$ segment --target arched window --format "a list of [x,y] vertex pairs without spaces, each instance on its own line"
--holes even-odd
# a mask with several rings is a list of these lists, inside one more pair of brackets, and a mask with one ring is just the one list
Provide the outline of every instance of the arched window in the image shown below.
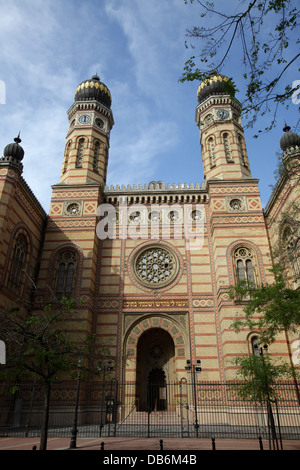
[[78,168],[82,168],[83,155],[84,151],[84,142],[85,142],[84,138],[82,138],[79,140],[78,147],[76,163],[76,167]]
[[55,291],[58,298],[60,298],[64,296],[69,297],[74,294],[75,288],[75,276],[77,264],[77,257],[76,253],[72,250],[67,250],[60,253],[57,258],[56,265]]
[[254,261],[254,257],[252,252],[249,248],[245,247],[240,247],[236,249],[233,256],[235,265],[236,276],[236,280],[239,282],[243,281],[247,281],[249,285],[254,287],[256,283],[255,278]]
[[300,239],[290,226],[286,226],[282,233],[282,241],[283,247],[286,253],[288,263],[291,265],[292,273],[294,280],[300,279],[300,247],[299,245]]
[[19,295],[21,284],[23,271],[25,267],[26,256],[28,252],[28,244],[25,235],[21,234],[16,238],[15,246],[14,247],[12,260],[8,277],[8,281],[7,286],[10,290]]
[[209,152],[210,160],[210,166],[212,167],[216,165],[215,152],[214,144],[214,140],[213,137],[212,137],[208,139]]
[[239,134],[238,137],[238,141],[239,153],[242,164],[245,165],[246,163],[245,155],[243,147],[243,140],[241,136]]
[[229,135],[228,133],[224,133],[223,136],[223,140],[225,155],[227,163],[228,162],[232,162],[231,155],[229,140]]
[[96,171],[98,170],[98,161],[99,157],[100,143],[98,140],[95,144],[94,149],[93,167],[93,170]]
[[288,253],[291,252],[292,252],[294,243],[293,242],[293,232],[290,226],[288,226],[283,230],[282,239],[283,243]]
[[297,280],[300,278],[300,242],[299,237],[298,239],[295,243],[294,250],[294,255],[292,264],[292,268],[294,279]]
[[251,344],[252,354],[256,356],[258,356],[260,355],[259,348],[259,341],[257,336],[252,336],[251,339]]
[[67,169],[69,157],[71,146],[71,142],[69,142],[66,148],[64,164],[63,172],[65,173]]

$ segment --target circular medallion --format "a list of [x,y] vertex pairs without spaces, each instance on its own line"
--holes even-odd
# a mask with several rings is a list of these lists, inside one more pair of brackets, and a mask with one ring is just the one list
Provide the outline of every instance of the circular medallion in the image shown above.
[[232,199],[230,202],[230,206],[232,210],[237,211],[241,210],[242,208],[242,203],[240,199]]
[[79,204],[77,203],[72,203],[68,205],[66,210],[68,214],[73,215],[77,215],[79,212]]
[[201,211],[197,210],[193,210],[191,214],[191,218],[196,221],[199,220],[201,220],[203,217],[203,215]]

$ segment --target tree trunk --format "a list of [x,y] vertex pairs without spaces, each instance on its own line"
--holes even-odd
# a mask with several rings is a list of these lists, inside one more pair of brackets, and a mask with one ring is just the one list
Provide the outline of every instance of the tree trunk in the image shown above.
[[44,399],[43,416],[43,420],[41,429],[40,446],[40,450],[46,450],[47,446],[48,425],[49,417],[50,394],[51,390],[51,386],[49,383],[45,383],[45,394]]
[[295,367],[292,358],[292,354],[289,339],[287,331],[285,329],[286,344],[287,342],[288,352],[291,366],[292,376],[293,374],[293,379],[295,386],[296,393],[299,405],[300,405],[300,395],[298,386],[298,382],[295,370]]

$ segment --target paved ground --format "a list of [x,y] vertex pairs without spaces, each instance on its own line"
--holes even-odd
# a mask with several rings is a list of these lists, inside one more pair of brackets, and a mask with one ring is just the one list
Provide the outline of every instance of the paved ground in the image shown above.
[[[160,439],[156,438],[112,438],[82,439],[77,439],[77,448],[71,451],[84,450],[101,450],[101,443],[104,443],[104,450],[109,451],[113,450],[124,451],[138,450],[142,451],[161,451],[161,446]],[[164,438],[162,445],[164,451],[174,450],[179,451],[191,451],[212,450],[212,439],[184,439]],[[232,451],[237,450],[260,450],[260,445],[258,440],[232,439],[216,439],[214,443],[216,451],[221,450],[228,450]],[[24,438],[2,437],[0,440],[0,450],[32,450],[34,445],[39,450],[39,438]],[[70,446],[70,439],[66,438],[56,438],[50,437],[47,443],[47,450],[68,450]],[[300,450],[300,441],[288,440],[290,441],[283,441],[283,450],[290,450],[295,451]],[[262,441],[263,450],[269,450],[269,441]]]

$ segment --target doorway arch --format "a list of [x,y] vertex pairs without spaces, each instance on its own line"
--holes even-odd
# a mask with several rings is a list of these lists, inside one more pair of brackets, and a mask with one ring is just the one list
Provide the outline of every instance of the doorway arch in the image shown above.
[[175,347],[173,339],[167,331],[161,328],[150,328],[143,333],[139,338],[137,346],[136,388],[136,398],[139,411],[147,411],[156,409],[166,410],[166,400],[164,396],[167,382],[171,382],[175,380]]

